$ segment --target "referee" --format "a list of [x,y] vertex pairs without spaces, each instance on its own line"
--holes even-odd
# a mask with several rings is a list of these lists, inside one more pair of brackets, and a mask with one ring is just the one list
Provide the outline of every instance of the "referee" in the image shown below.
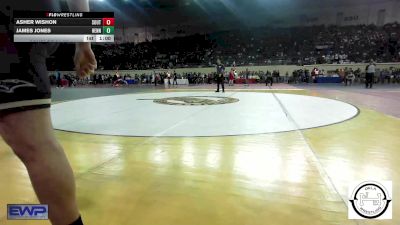
[[221,84],[222,88],[222,92],[224,92],[224,76],[225,68],[224,66],[218,58],[217,63],[217,91],[215,92],[219,92],[220,86]]

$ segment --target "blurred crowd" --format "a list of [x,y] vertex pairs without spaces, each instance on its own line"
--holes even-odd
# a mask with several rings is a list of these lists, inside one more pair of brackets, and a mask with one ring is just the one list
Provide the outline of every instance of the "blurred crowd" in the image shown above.
[[[86,85],[90,85],[94,86],[98,85],[115,86],[126,85],[128,86],[132,84],[139,85],[160,85],[167,84],[169,79],[171,85],[176,80],[187,80],[187,85],[197,85],[212,84],[216,83],[217,76],[216,72],[210,73],[198,73],[194,72],[184,73],[178,73],[174,71],[160,72],[155,71],[150,74],[142,74],[126,72],[122,75],[117,71],[113,74],[101,71],[83,79],[79,79],[74,73],[68,72],[62,74],[56,71],[50,77],[51,84],[60,87],[70,87]],[[338,78],[339,82],[347,86],[356,83],[365,83],[366,70],[358,68],[356,69],[345,67],[330,71],[320,70],[316,67],[312,69],[304,69],[294,70],[290,75],[287,71],[284,75],[279,70],[267,71],[254,71],[246,69],[245,71],[238,72],[234,70],[224,72],[225,83],[229,83],[231,79],[233,84],[237,84],[272,83],[290,83],[294,84],[309,83],[317,83],[319,78],[334,77]],[[374,78],[374,83],[389,84],[400,84],[400,68],[391,67],[387,69],[377,69]]]
[[[139,43],[94,45],[93,48],[98,60],[99,68],[106,70],[120,69],[125,70],[163,69],[193,67],[202,67],[213,66],[218,58],[227,66],[278,65],[340,64],[369,62],[371,58],[378,62],[398,62],[400,58],[400,45],[398,41],[400,33],[400,24],[394,23],[380,27],[373,25],[363,25],[339,27],[335,26],[323,26],[280,28],[253,28],[245,30],[234,30],[202,35],[196,35]],[[70,70],[73,66],[71,57],[66,58],[66,51],[72,51],[69,47],[59,49],[57,57],[52,58],[49,66],[63,70]]]

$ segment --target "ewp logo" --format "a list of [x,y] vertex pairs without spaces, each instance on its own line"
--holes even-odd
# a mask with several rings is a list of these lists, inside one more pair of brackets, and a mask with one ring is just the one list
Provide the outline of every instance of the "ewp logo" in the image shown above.
[[48,218],[48,205],[38,205],[40,204],[32,205],[11,204],[7,204],[7,219],[10,220],[47,220]]

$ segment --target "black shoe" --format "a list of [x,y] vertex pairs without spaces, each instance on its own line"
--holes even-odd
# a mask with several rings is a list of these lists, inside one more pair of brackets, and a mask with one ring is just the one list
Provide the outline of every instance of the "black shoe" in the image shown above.
[[218,92],[220,91],[216,91],[214,92]]
[[83,225],[83,222],[80,216],[77,220],[70,224],[71,225]]

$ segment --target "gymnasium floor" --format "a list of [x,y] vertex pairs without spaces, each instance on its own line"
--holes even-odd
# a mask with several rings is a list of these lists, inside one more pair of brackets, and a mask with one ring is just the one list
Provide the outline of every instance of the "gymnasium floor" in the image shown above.
[[[64,147],[75,171],[79,204],[86,224],[101,225],[269,225],[358,224],[400,224],[400,202],[397,198],[400,194],[400,89],[396,86],[378,86],[370,91],[358,86],[352,87],[332,86],[294,86],[279,84],[270,89],[260,85],[248,87],[238,86],[224,93],[217,94],[208,86],[175,89],[133,88],[110,89],[106,88],[86,88],[54,90],[54,124],[62,129],[71,131],[56,131],[57,136]],[[350,182],[367,180],[393,180],[393,220],[347,220],[348,186]],[[0,224],[49,224],[45,221],[6,221],[6,203],[37,203],[26,172],[23,166],[0,140]],[[225,96],[239,101],[215,105],[178,105],[194,96],[205,98],[215,102],[215,96]],[[165,104],[153,103],[154,99],[178,96]],[[308,114],[304,117],[299,109],[307,109]],[[144,122],[142,116],[148,114],[148,120]],[[128,116],[121,121],[117,115]],[[94,113],[93,119],[84,113]],[[241,111],[247,112],[248,117],[242,116]],[[131,105],[140,109],[124,108]],[[124,99],[125,104],[118,103],[119,99]],[[93,134],[104,131],[107,135]],[[254,116],[252,112],[265,114]]]

